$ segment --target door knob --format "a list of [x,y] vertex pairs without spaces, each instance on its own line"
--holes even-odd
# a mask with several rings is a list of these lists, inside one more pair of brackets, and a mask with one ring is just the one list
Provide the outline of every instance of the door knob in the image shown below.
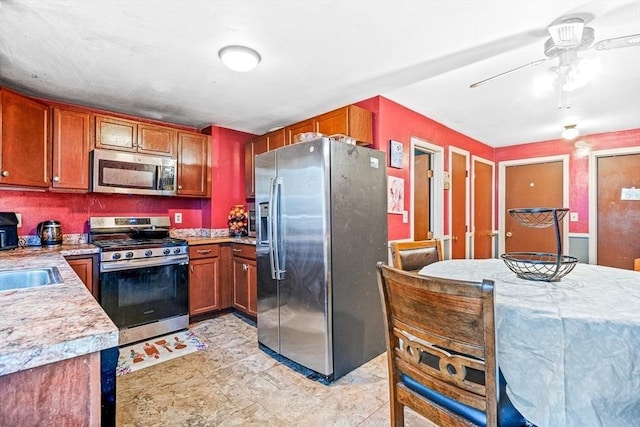
[[457,242],[458,241],[458,237],[457,236],[453,236],[452,239],[453,241]]
[[506,235],[506,237],[510,237],[508,238],[512,237],[512,232],[507,232]]

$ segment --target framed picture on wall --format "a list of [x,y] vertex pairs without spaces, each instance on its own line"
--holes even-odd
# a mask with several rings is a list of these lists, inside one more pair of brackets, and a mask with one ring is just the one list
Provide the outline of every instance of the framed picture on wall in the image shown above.
[[401,142],[390,140],[389,156],[390,160],[390,167],[399,168],[403,168],[403,145]]
[[397,214],[402,214],[404,210],[404,179],[392,176],[388,176],[388,213]]

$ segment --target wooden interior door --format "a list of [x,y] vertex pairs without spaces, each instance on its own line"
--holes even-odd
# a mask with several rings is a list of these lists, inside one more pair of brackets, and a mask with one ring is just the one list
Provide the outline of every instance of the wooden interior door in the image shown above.
[[597,264],[607,266],[633,270],[634,259],[640,257],[640,201],[634,195],[640,193],[640,154],[622,155],[602,157],[597,157]]
[[432,234],[430,224],[430,202],[431,168],[431,154],[418,150],[414,152],[414,175],[415,179],[414,186],[414,218],[413,223],[414,231],[413,235],[415,240],[426,240],[432,238]]
[[452,211],[451,216],[452,220],[451,229],[451,255],[452,259],[462,259],[466,258],[466,233],[468,229],[466,221],[467,196],[466,192],[467,168],[467,156],[452,151],[451,192],[450,192]]
[[473,188],[474,206],[474,220],[473,258],[478,259],[483,259],[492,258],[493,227],[492,202],[493,186],[492,186],[494,170],[492,165],[476,160],[474,160],[473,168],[474,172]]
[[[528,228],[518,223],[509,215],[508,210],[514,208],[563,208],[563,164],[560,160],[552,162],[510,166],[505,168],[505,249],[506,253],[517,252],[536,252],[557,253],[555,227],[541,228]],[[560,229],[562,233],[562,224]]]

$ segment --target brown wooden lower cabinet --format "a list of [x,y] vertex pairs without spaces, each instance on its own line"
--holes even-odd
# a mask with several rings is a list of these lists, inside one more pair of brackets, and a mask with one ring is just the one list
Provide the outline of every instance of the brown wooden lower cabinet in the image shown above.
[[256,263],[255,246],[246,244],[232,244],[232,249],[233,257],[232,264],[234,288],[234,299],[233,304],[236,309],[250,316],[257,317],[257,272]]
[[65,257],[67,262],[83,282],[88,289],[97,300],[99,296],[98,282],[99,278],[99,267],[98,254],[88,256],[86,255],[77,255]]
[[17,372],[0,377],[0,426],[100,426],[101,410],[101,390],[100,351],[50,364]]

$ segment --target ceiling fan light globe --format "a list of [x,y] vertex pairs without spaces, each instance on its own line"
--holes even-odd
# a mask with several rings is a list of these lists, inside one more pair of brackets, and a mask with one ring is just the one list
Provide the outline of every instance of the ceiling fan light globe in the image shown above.
[[579,131],[576,127],[576,125],[566,125],[565,128],[562,133],[562,137],[567,140],[572,140],[578,137],[580,133]]

